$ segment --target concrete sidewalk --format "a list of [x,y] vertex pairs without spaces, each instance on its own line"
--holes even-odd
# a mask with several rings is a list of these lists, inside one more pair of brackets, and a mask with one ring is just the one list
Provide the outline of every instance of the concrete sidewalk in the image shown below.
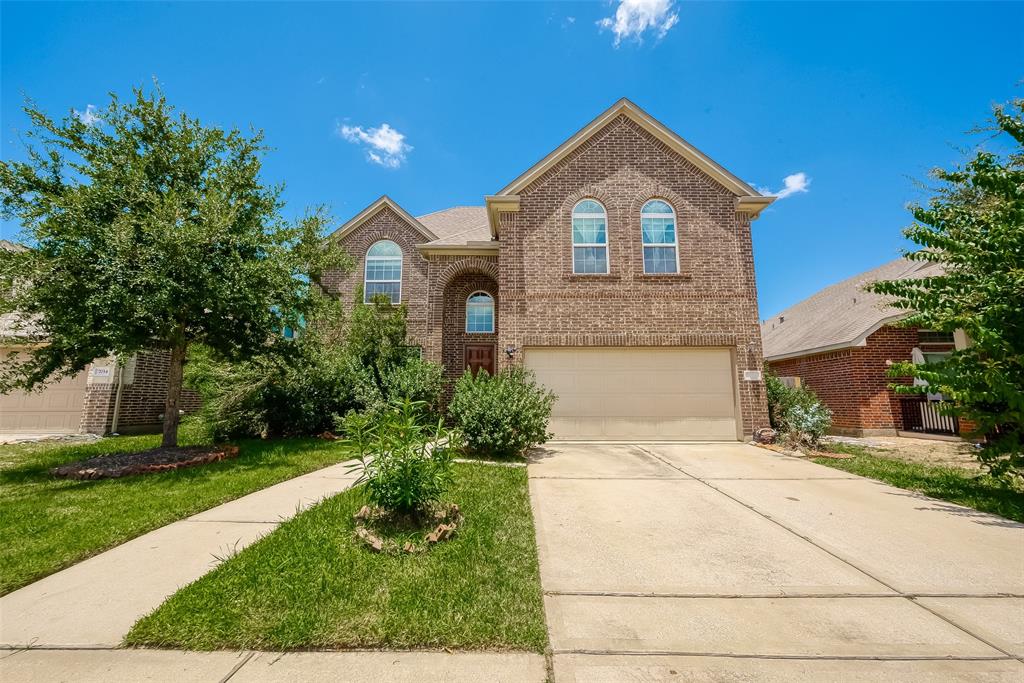
[[824,466],[739,444],[559,444],[538,450],[530,465],[530,486],[556,681],[695,680],[822,681],[1024,680],[1024,525],[928,498]]
[[520,653],[377,652],[373,651],[278,653],[256,652],[189,652],[150,650],[29,650],[0,654],[0,679],[6,683],[45,681],[49,683],[133,683],[151,681],[182,683],[244,683],[324,681],[414,683],[425,681],[443,681],[451,683],[475,683],[482,681],[497,683],[542,683],[546,678],[545,660],[541,655]]
[[356,478],[341,463],[283,482],[171,524],[134,539],[0,598],[0,647],[107,648],[118,646],[134,623],[160,605],[168,596],[212,570],[222,559],[252,543],[301,510],[350,487]]

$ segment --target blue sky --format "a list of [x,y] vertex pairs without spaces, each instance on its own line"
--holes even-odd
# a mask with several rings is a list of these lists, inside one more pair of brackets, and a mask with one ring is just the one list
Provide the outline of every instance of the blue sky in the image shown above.
[[[298,214],[308,205],[327,204],[344,221],[384,192],[416,215],[458,204],[480,204],[620,97],[630,98],[731,171],[759,187],[799,189],[778,202],[753,225],[761,315],[765,318],[826,285],[893,259],[904,242],[899,232],[909,221],[905,203],[925,198],[914,183],[933,165],[950,165],[977,139],[964,133],[988,117],[991,104],[1024,95],[1023,4],[688,3],[666,0],[617,0],[597,3],[349,4],[311,3],[12,3],[0,4],[0,154],[5,160],[22,156],[16,134],[27,125],[20,108],[25,94],[54,114],[106,103],[106,93],[159,79],[171,101],[209,124],[262,128],[274,150],[265,162],[266,180],[285,183],[289,214]],[[10,238],[17,226],[6,222],[2,235]]]

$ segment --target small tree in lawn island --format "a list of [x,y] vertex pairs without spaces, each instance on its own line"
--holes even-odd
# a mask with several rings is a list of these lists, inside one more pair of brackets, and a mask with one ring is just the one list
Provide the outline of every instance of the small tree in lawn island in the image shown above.
[[15,313],[38,328],[40,345],[27,346],[21,362],[6,363],[0,372],[0,391],[30,388],[83,370],[93,359],[111,354],[128,355],[146,349],[164,349],[170,356],[162,445],[176,447],[183,367],[190,344],[200,343],[229,360],[263,349],[288,326],[296,328],[323,302],[317,288],[322,271],[346,263],[344,252],[322,239],[328,218],[320,208],[294,223],[282,218],[281,186],[265,186],[259,176],[264,152],[262,133],[208,127],[171,107],[157,86],[149,93],[138,87],[129,102],[114,96],[104,110],[72,113],[58,122],[29,101],[25,108],[32,125],[26,136],[24,160],[0,161],[0,206],[5,217],[21,222],[20,249],[0,249],[0,313]]
[[938,392],[953,399],[944,408],[975,423],[979,434],[987,436],[988,445],[978,453],[980,460],[993,474],[1019,479],[1024,478],[1024,99],[1018,99],[1006,106],[995,106],[995,143],[1005,150],[1002,154],[986,150],[978,151],[962,168],[933,170],[932,177],[940,183],[928,205],[911,208],[916,222],[903,233],[921,249],[906,253],[908,259],[939,264],[943,272],[927,277],[875,282],[869,289],[894,297],[894,306],[911,312],[905,324],[946,332],[963,329],[972,343],[940,364],[915,365],[909,362],[894,364],[891,375],[926,379],[927,385],[895,385],[897,393]]

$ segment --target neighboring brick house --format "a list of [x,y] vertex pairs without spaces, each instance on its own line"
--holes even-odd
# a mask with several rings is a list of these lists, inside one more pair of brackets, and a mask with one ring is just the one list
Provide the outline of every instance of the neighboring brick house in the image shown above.
[[622,99],[495,195],[485,197],[485,207],[456,207],[414,218],[385,195],[332,234],[357,259],[352,273],[335,273],[325,279],[327,291],[349,301],[359,286],[407,304],[410,342],[422,346],[424,358],[443,364],[450,380],[472,367],[491,371],[522,362],[559,396],[550,426],[557,438],[741,440],[767,424],[750,223],[774,199],[758,193],[630,102]]
[[[129,358],[119,374],[115,358],[97,359],[78,375],[61,379],[33,392],[14,391],[0,396],[0,435],[23,434],[58,434],[91,433],[95,434],[152,432],[160,430],[167,384],[168,353],[147,350]],[[190,390],[183,390],[182,409],[188,414],[199,408],[200,397]],[[5,347],[0,342],[0,363],[19,351],[17,346]]]
[[833,413],[833,433],[854,436],[894,435],[905,432],[955,435],[961,430],[954,419],[940,415],[933,404],[942,397],[933,394],[926,397],[897,395],[889,386],[898,381],[886,375],[890,364],[896,361],[926,362],[940,360],[967,341],[961,337],[896,325],[907,313],[889,306],[885,298],[863,290],[868,282],[928,276],[937,273],[937,265],[897,259],[880,267],[833,285],[762,323],[762,336],[765,358],[771,372],[811,389]]

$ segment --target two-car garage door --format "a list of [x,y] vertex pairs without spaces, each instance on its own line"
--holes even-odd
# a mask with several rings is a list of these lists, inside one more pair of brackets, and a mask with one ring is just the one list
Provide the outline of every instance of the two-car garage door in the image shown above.
[[[7,394],[0,394],[0,433],[30,434],[35,433],[74,433],[79,431],[82,411],[86,388],[86,373],[82,372],[74,377],[66,378],[33,392],[14,391]],[[9,362],[14,352],[0,348],[0,363]]]
[[552,413],[550,429],[558,439],[635,440],[737,440],[735,385],[732,357],[729,349],[657,347],[588,348],[578,347],[532,347],[524,350],[525,364],[536,373],[538,380],[559,396]]

